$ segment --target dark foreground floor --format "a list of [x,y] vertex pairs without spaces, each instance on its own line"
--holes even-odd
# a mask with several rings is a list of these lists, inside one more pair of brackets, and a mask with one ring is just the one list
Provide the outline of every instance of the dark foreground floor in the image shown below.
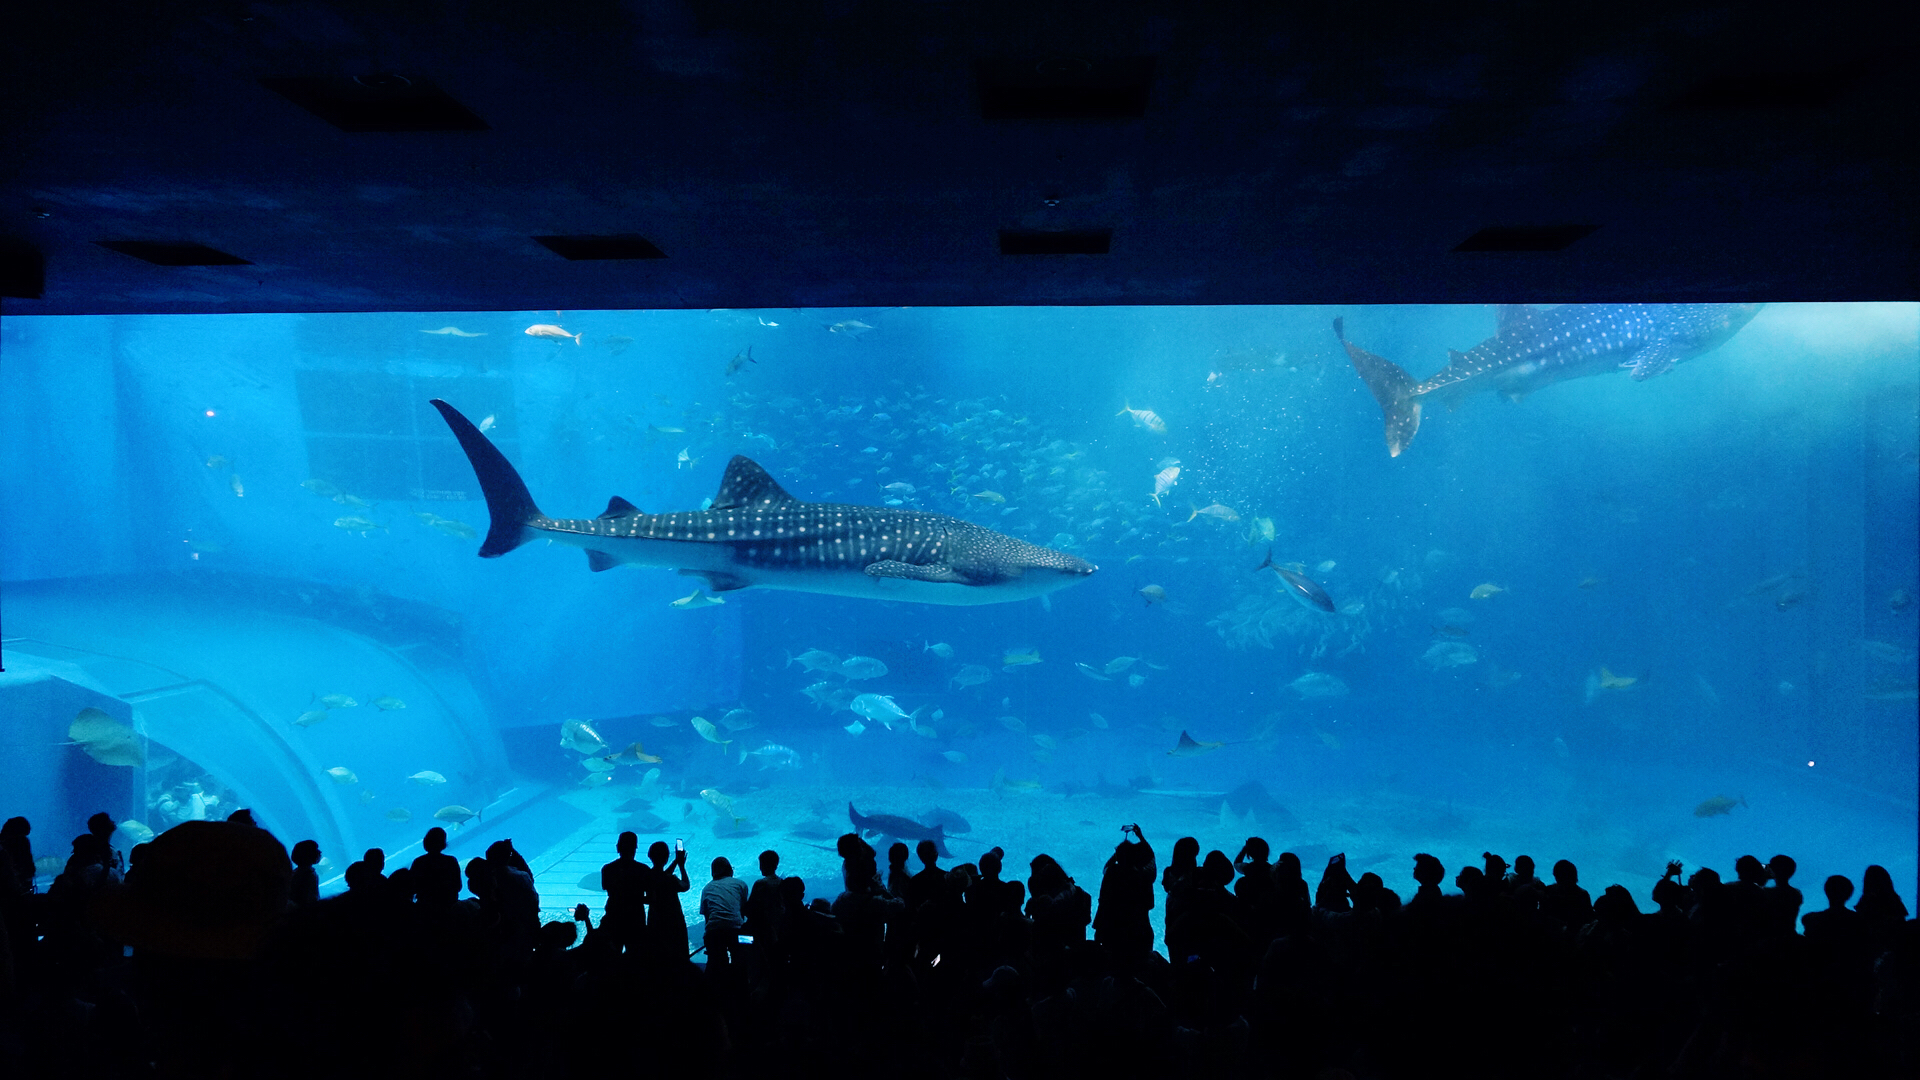
[[[608,865],[606,920],[540,924],[530,873],[508,842],[463,866],[443,854],[387,869],[374,852],[350,869],[346,895],[315,901],[310,856],[241,821],[189,823],[139,847],[123,871],[102,833],[83,834],[49,892],[32,892],[32,851],[16,818],[0,841],[0,1076],[217,1077],[608,1077],[671,1069],[723,1076],[940,1077],[1805,1077],[1918,1075],[1915,928],[1884,870],[1868,867],[1856,902],[1848,879],[1829,879],[1825,904],[1803,904],[1789,859],[1742,859],[1731,877],[1674,867],[1654,886],[1648,911],[1618,884],[1593,899],[1564,861],[1543,882],[1528,859],[1487,861],[1454,874],[1419,854],[1405,902],[1373,873],[1354,880],[1337,858],[1309,885],[1297,860],[1254,839],[1234,858],[1180,840],[1164,866],[1143,835],[1119,846],[1090,891],[1043,854],[1009,869],[998,850],[950,869],[843,836],[840,897],[806,906],[800,880],[714,864],[696,885],[666,851]],[[688,942],[679,904],[699,898],[706,938]],[[1147,912],[1163,903],[1169,940],[1155,953]]]

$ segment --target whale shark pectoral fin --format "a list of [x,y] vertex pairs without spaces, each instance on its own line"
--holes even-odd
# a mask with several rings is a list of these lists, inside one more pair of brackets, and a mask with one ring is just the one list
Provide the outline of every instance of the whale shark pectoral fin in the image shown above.
[[1672,343],[1665,341],[1658,341],[1637,352],[1620,365],[1631,369],[1631,380],[1643,381],[1663,373],[1672,368],[1679,358]]
[[683,576],[693,576],[703,578],[708,582],[709,590],[714,593],[719,593],[744,589],[751,587],[752,582],[744,577],[723,571],[682,569],[677,572]]
[[937,583],[968,585],[975,584],[975,582],[946,565],[921,566],[894,560],[881,560],[868,565],[865,569],[867,576]]
[[585,551],[590,571],[595,572],[602,572],[613,568],[618,565],[618,560],[607,554],[596,550]]

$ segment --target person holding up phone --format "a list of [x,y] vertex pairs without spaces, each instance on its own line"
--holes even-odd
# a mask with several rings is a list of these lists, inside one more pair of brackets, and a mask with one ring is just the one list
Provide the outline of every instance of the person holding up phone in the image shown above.
[[1109,948],[1121,970],[1133,970],[1145,960],[1153,945],[1153,934],[1149,914],[1154,904],[1154,886],[1158,871],[1155,853],[1136,823],[1122,826],[1122,839],[1105,865],[1099,889],[1098,905],[1093,921],[1095,940]]
[[690,890],[690,881],[685,869],[686,853],[683,840],[676,840],[677,851],[671,853],[665,841],[656,841],[648,847],[650,866],[642,870],[643,891],[647,912],[646,927],[650,946],[662,956],[669,959],[685,959],[689,954],[689,935],[679,896]]

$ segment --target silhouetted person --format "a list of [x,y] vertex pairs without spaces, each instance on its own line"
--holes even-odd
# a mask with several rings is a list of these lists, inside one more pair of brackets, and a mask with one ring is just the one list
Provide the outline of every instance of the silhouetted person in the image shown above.
[[1154,852],[1136,823],[1125,827],[1125,835],[1105,864],[1099,888],[1098,904],[1093,921],[1095,941],[1110,948],[1122,973],[1134,970],[1152,949],[1153,937],[1150,915],[1154,905],[1154,887],[1158,870]]
[[723,857],[716,857],[710,865],[711,881],[703,888],[699,908],[706,925],[703,940],[706,950],[709,975],[724,981],[730,978],[731,968],[739,962],[740,934],[745,924],[745,906],[749,896],[749,885],[734,875],[730,861]]
[[905,896],[909,920],[912,924],[911,953],[920,965],[931,965],[935,956],[943,956],[949,951],[950,935],[958,915],[952,903],[950,872],[937,866],[939,847],[933,840],[923,840],[916,843],[915,852],[923,867],[909,879]]
[[1466,866],[1460,870],[1455,879],[1455,885],[1469,903],[1484,904],[1488,902],[1496,888],[1480,867]]
[[888,925],[905,914],[905,902],[881,886],[871,858],[857,852],[843,860],[843,890],[832,903],[831,911],[845,938],[848,973],[869,988],[878,976],[883,959]]
[[357,860],[349,864],[343,876],[348,889],[345,895],[357,903],[367,903],[378,897],[386,880],[363,861]]
[[256,828],[260,827],[249,808],[242,807],[233,811],[226,819],[230,823]]
[[35,874],[34,858],[30,841],[31,823],[26,817],[17,816],[8,819],[0,827],[0,857],[4,857],[10,864],[17,880],[24,882],[28,892],[33,891]]
[[1535,875],[1535,862],[1530,855],[1520,854],[1514,859],[1512,869],[1505,879],[1504,889],[1513,900],[1516,909],[1524,915],[1536,911],[1543,895],[1545,885]]
[[96,833],[89,832],[77,836],[72,843],[72,852],[65,865],[50,887],[46,902],[46,946],[60,961],[63,969],[72,976],[81,976],[97,962],[104,944],[94,932],[90,910],[94,900],[118,884],[118,875],[110,868],[111,851]]
[[349,864],[344,874],[349,896],[353,898],[356,910],[368,910],[369,906],[383,900],[389,883],[384,871],[385,863],[385,852],[379,848],[368,848],[361,859]]
[[1002,916],[1019,914],[1024,904],[1024,889],[1019,883],[1006,881],[1002,879],[1004,851],[997,846],[982,854],[978,862],[980,878],[967,897],[967,904],[979,906],[987,921]]
[[687,926],[679,895],[690,890],[690,881],[685,870],[686,850],[671,851],[665,841],[656,841],[648,848],[649,866],[642,869],[643,894],[647,908],[646,933],[649,946],[663,956],[677,962],[686,961],[690,952]]
[[1657,916],[1686,918],[1689,903],[1688,891],[1679,879],[1683,872],[1683,866],[1679,860],[1670,860],[1667,864],[1664,873],[1652,890],[1652,895],[1658,909]]
[[1828,947],[1848,935],[1858,938],[1860,931],[1858,912],[1848,910],[1845,905],[1853,895],[1854,887],[1849,879],[1840,875],[1834,875],[1825,880],[1823,889],[1828,905],[1825,910],[1809,912],[1802,920],[1808,942]]
[[1084,942],[1092,916],[1092,898],[1074,882],[1051,856],[1042,853],[1031,860],[1026,913],[1033,923],[1033,943],[1037,956],[1041,951],[1062,950],[1076,942]]
[[[837,972],[829,970],[839,957],[838,942],[841,930],[837,920],[828,912],[808,905],[805,896],[805,882],[798,875],[780,878],[778,887],[783,913],[779,934],[782,950],[788,958],[789,971],[803,989],[837,979]],[[831,907],[824,898],[818,903]]]
[[1870,945],[1877,953],[1891,946],[1908,916],[1908,909],[1895,890],[1889,872],[1882,866],[1875,864],[1865,868],[1859,899],[1854,907]]
[[1222,851],[1210,851],[1191,877],[1182,929],[1191,938],[1192,948],[1215,972],[1249,964],[1259,958],[1253,951],[1253,941],[1246,928],[1247,920],[1243,906],[1231,890],[1235,873],[1232,861]]
[[1828,905],[1825,910],[1810,912],[1802,918],[1807,944],[1815,953],[1827,986],[1844,1004],[1862,1015],[1872,997],[1872,980],[1875,951],[1865,924],[1859,915],[1845,906],[1854,893],[1852,882],[1844,876],[1834,875],[1825,880],[1823,889]]
[[498,896],[489,862],[484,857],[476,857],[468,860],[464,866],[467,890],[472,898],[459,901],[462,931],[467,932],[477,931],[484,935],[487,946],[498,945],[501,936],[502,922]]
[[1763,890],[1769,933],[1778,936],[1792,935],[1799,920],[1799,913],[1804,901],[1801,891],[1789,884],[1798,864],[1789,855],[1777,854],[1767,862],[1767,871],[1772,883]]
[[753,938],[754,951],[761,959],[761,970],[776,974],[785,962],[785,952],[782,940],[782,931],[787,919],[786,903],[781,890],[782,880],[778,874],[780,857],[774,850],[765,850],[758,857],[760,877],[751,884],[744,908],[745,921],[744,932]]
[[1234,858],[1234,868],[1240,876],[1233,888],[1248,921],[1248,930],[1255,935],[1261,948],[1276,933],[1279,920],[1277,905],[1277,887],[1272,875],[1273,868],[1270,863],[1270,846],[1262,837],[1249,837]]
[[512,950],[532,949],[540,928],[538,894],[530,868],[513,846],[511,839],[501,839],[489,844],[486,855],[507,941]]
[[319,883],[315,866],[320,861],[322,853],[316,841],[308,839],[297,842],[290,852],[290,859],[293,866],[289,898],[294,907],[303,909],[309,908],[318,903]]
[[415,901],[414,884],[414,875],[410,866],[400,866],[385,876],[385,884],[381,891],[381,897],[392,913],[406,912]]
[[1299,855],[1284,850],[1274,863],[1272,872],[1275,892],[1274,900],[1276,916],[1275,935],[1285,935],[1305,932],[1310,924],[1312,907],[1311,892],[1305,880]]
[[905,896],[911,906],[915,908],[937,901],[944,889],[948,872],[936,866],[939,855],[938,845],[931,840],[922,840],[916,845],[915,853],[922,863],[922,869],[909,879]]
[[612,946],[638,947],[645,937],[647,889],[646,867],[636,860],[638,837],[633,831],[624,831],[616,838],[616,859],[603,865],[600,876],[601,886],[607,895],[600,931]]
[[896,897],[905,900],[908,894],[912,875],[908,864],[911,852],[905,843],[895,842],[888,849],[888,867],[886,879],[886,890]]
[[1188,836],[1177,839],[1171,852],[1169,864],[1161,875],[1161,884],[1165,897],[1165,936],[1170,960],[1175,967],[1182,965],[1195,951],[1195,941],[1190,931],[1193,927],[1188,918],[1192,891],[1196,885],[1200,847],[1197,838]]
[[1383,917],[1395,915],[1401,910],[1401,900],[1397,893],[1385,886],[1382,878],[1377,874],[1369,871],[1362,874],[1356,881],[1351,893],[1355,911],[1374,912]]
[[1443,896],[1440,890],[1440,884],[1445,878],[1444,865],[1435,857],[1426,853],[1417,853],[1414,857],[1413,876],[1418,886],[1414,896],[1406,904],[1409,911],[1427,911],[1442,902]]
[[88,832],[97,839],[107,853],[106,865],[110,869],[117,871],[124,870],[124,863],[120,855],[112,846],[112,838],[118,827],[110,815],[103,811],[92,814],[87,821]]
[[418,903],[434,907],[449,906],[458,900],[461,889],[462,873],[459,860],[444,852],[449,840],[443,827],[434,827],[426,832],[421,843],[425,851],[410,864],[413,893]]
[[1490,851],[1485,851],[1482,856],[1483,864],[1481,869],[1484,880],[1490,893],[1503,899],[1511,897],[1513,893],[1513,887],[1507,879],[1510,867],[1503,857]]
[[1594,902],[1593,911],[1596,920],[1614,927],[1630,927],[1641,913],[1629,890],[1617,883],[1606,887],[1600,899]]
[[1330,858],[1315,893],[1314,909],[1325,912],[1345,912],[1351,910],[1350,898],[1354,883],[1346,867],[1344,854],[1337,854]]
[[1577,931],[1591,920],[1593,912],[1591,895],[1578,885],[1578,870],[1570,860],[1560,859],[1553,866],[1554,883],[1543,890],[1539,910],[1552,924],[1564,930]]

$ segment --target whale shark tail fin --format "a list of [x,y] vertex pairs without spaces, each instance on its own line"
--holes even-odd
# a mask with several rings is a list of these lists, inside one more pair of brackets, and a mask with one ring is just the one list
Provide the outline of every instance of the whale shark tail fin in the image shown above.
[[439,411],[455,435],[475,472],[490,513],[491,526],[478,554],[484,558],[499,557],[533,539],[534,534],[527,526],[529,522],[542,516],[520,476],[507,459],[482,432],[463,415],[443,400],[433,399],[429,402]]
[[1422,405],[1414,391],[1418,384],[1406,371],[1390,361],[1362,349],[1345,338],[1342,319],[1336,317],[1333,330],[1345,348],[1354,367],[1379,404],[1383,414],[1385,440],[1391,457],[1398,457],[1411,442],[1419,427]]

